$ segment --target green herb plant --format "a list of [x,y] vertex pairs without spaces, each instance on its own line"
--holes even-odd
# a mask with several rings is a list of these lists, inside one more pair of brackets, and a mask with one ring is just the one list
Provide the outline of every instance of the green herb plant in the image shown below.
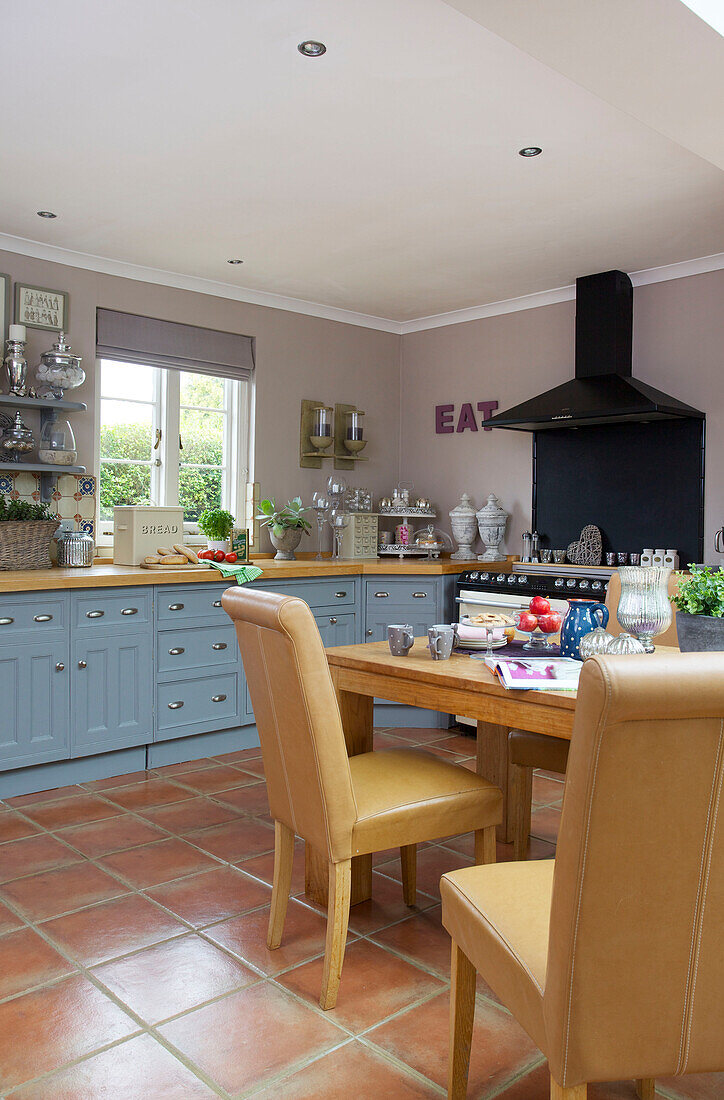
[[235,520],[230,512],[220,509],[207,509],[200,514],[198,521],[199,527],[208,540],[223,542],[229,539],[233,530]]
[[287,502],[283,508],[277,509],[274,498],[262,500],[260,504],[260,513],[256,518],[261,521],[261,526],[268,526],[273,534],[279,538],[283,536],[285,530],[289,528],[300,528],[306,533],[310,533],[311,525],[304,517],[304,513],[310,510],[302,506],[302,499],[298,496]]
[[39,504],[32,504],[26,501],[10,499],[4,495],[0,495],[0,522],[12,522],[55,521],[55,517],[51,514],[45,505]]
[[700,615],[724,618],[724,569],[698,568],[693,565],[688,565],[692,574],[688,577],[681,576],[678,593],[670,598],[679,611],[694,615]]

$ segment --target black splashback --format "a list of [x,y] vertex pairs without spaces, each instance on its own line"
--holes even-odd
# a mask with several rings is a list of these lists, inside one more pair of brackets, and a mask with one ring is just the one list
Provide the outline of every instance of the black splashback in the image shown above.
[[643,547],[677,548],[682,565],[703,560],[704,420],[688,418],[640,423],[624,423],[574,429],[555,429],[535,433],[533,455],[533,528],[539,532],[543,547],[562,548],[578,538],[582,527],[591,522],[601,528],[604,550],[640,552]]

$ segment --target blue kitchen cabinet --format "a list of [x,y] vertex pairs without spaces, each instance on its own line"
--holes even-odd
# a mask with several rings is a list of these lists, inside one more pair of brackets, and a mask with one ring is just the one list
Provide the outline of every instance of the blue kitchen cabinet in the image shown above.
[[11,769],[52,761],[67,759],[69,755],[70,678],[68,644],[61,632],[60,640],[54,640],[50,640],[20,643],[12,646],[0,646],[0,702],[3,710],[0,719],[0,768]]
[[72,646],[72,733],[71,756],[75,758],[102,752],[146,744],[153,739],[153,640],[150,628],[142,633],[120,632],[113,635],[100,634],[75,639]]
[[337,614],[328,614],[324,612],[314,614],[324,647],[328,647],[354,644],[357,640],[356,636],[356,617],[354,613]]

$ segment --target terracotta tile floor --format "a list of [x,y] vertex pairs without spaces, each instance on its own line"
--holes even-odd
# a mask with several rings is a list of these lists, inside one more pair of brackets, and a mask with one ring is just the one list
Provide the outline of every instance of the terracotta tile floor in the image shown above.
[[[336,1010],[323,1014],[317,1005],[326,927],[324,916],[304,898],[303,846],[297,843],[285,942],[277,952],[265,948],[274,844],[258,748],[20,797],[0,804],[0,1095],[6,1100],[188,1100],[211,1097],[301,1100],[354,1096],[356,1100],[405,1100],[443,1096],[447,1062],[449,939],[440,924],[439,874],[473,862],[470,836],[450,837],[420,848],[417,905],[410,909],[402,902],[398,853],[392,849],[374,857],[373,899],[353,908],[344,973]],[[548,1100],[548,1076],[543,1057],[480,978],[468,1097],[508,1100]],[[561,776],[536,775],[530,859],[554,855],[563,787]],[[474,739],[451,730],[379,730],[376,747],[421,746],[473,768]],[[671,1100],[711,1100],[724,1096],[724,1073],[659,1082],[659,1094]],[[588,1100],[635,1100],[632,1082],[591,1087]],[[513,858],[510,846],[498,845],[498,860]]]

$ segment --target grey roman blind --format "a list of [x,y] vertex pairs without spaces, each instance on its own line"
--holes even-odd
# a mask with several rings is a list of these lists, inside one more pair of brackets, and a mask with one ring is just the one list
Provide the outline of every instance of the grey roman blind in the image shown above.
[[105,309],[99,308],[97,312],[97,357],[131,363],[139,363],[166,368],[194,371],[219,377],[250,380],[254,369],[254,342],[252,337]]

